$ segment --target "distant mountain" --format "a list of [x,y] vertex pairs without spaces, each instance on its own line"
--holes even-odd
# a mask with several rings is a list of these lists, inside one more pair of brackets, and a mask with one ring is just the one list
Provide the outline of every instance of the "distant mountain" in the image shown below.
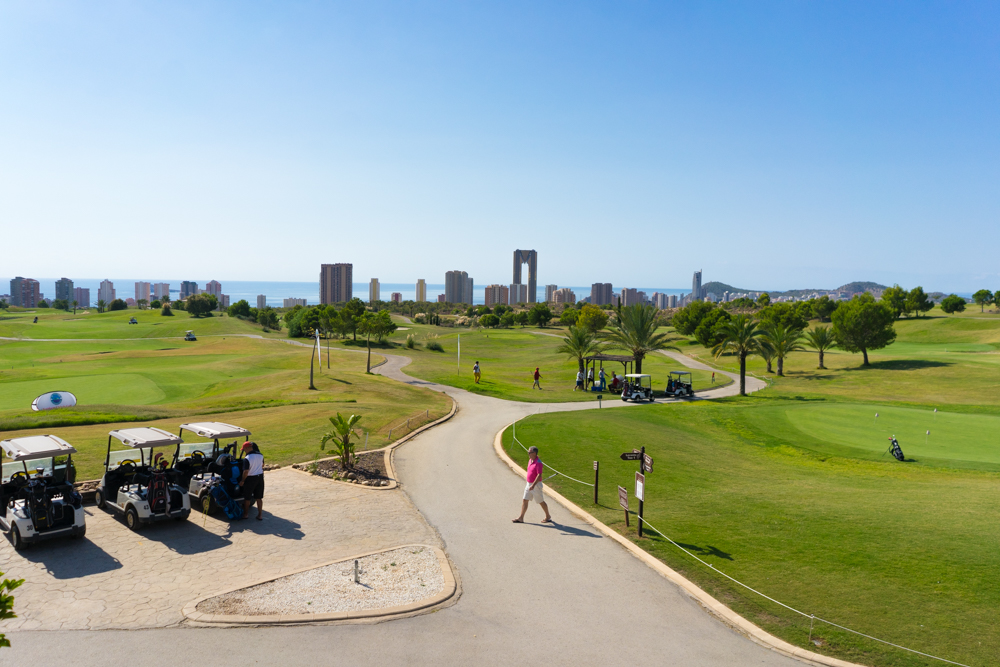
[[840,292],[847,294],[856,294],[871,291],[880,292],[888,287],[874,282],[852,282],[834,289],[822,288],[801,289],[782,291],[738,288],[728,284],[716,281],[704,283],[703,288],[706,294],[715,294],[721,297],[725,292],[736,293],[766,292],[772,297],[799,297],[803,295],[815,293]]
[[873,282],[852,282],[837,288],[835,291],[843,292],[851,294],[858,293],[862,293],[868,291],[876,291],[881,292],[889,287]]

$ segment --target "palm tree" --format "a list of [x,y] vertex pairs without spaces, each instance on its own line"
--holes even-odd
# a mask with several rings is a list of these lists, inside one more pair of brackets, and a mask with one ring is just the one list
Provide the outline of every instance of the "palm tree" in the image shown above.
[[792,326],[774,323],[764,327],[764,343],[771,348],[777,361],[777,376],[783,376],[783,363],[786,356],[794,351],[799,351],[804,349],[801,343],[804,336],[803,331]]
[[582,327],[571,326],[567,329],[569,335],[563,338],[563,344],[558,347],[556,353],[565,354],[577,360],[580,373],[585,372],[585,357],[600,353],[603,347],[595,335],[587,329]]
[[762,337],[760,341],[760,348],[757,353],[766,363],[766,373],[772,373],[773,369],[772,365],[775,357],[775,351],[766,338]]
[[719,330],[722,337],[721,341],[713,347],[712,351],[716,358],[725,353],[732,353],[738,357],[740,364],[740,395],[745,396],[746,357],[751,355],[760,353],[761,347],[761,338],[763,331],[758,328],[758,323],[743,313],[722,325]]
[[98,313],[103,313],[106,305],[105,301],[101,299],[97,300]]
[[323,436],[321,442],[321,450],[325,450],[327,442],[334,441],[333,451],[339,457],[341,468],[346,471],[353,467],[355,460],[353,439],[359,436],[353,431],[354,427],[361,419],[362,415],[352,415],[346,419],[338,412],[336,417],[328,417],[334,429]]
[[73,310],[74,316],[78,305],[78,301],[77,300],[73,300],[72,302],[73,308]]
[[837,342],[830,327],[822,326],[817,326],[805,333],[805,336],[808,346],[818,351],[819,357],[819,369],[825,369],[824,362],[824,351],[837,347]]
[[676,346],[670,345],[670,333],[656,333],[659,324],[657,315],[658,311],[654,306],[638,304],[618,309],[616,322],[609,331],[599,333],[600,338],[608,342],[610,347],[630,350],[635,360],[635,373],[642,373],[642,361],[647,354],[660,350],[669,349],[680,352]]

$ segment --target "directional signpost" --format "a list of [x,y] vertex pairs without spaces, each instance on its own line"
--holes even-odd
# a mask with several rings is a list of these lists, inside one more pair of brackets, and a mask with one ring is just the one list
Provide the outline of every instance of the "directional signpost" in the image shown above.
[[598,492],[599,470],[599,462],[594,460],[593,465],[595,474],[594,491],[594,505],[598,504]]
[[[653,460],[650,456],[645,454],[645,446],[640,450],[634,450],[631,452],[625,452],[620,455],[621,460],[628,461],[640,461],[640,468],[636,475],[635,482],[636,486],[635,494],[639,502],[638,515],[638,534],[641,538],[643,529],[643,516],[644,494],[645,478],[644,473],[648,471],[652,472]],[[619,486],[620,501],[621,503],[621,494],[625,491]]]
[[626,489],[618,485],[619,504],[623,509],[625,514],[626,526],[629,527],[628,495]]

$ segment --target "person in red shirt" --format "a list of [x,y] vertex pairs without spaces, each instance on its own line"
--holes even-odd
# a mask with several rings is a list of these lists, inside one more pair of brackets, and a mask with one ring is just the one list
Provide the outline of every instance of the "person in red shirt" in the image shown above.
[[539,369],[537,366],[533,375],[534,381],[531,389],[537,388],[541,391],[540,382],[540,374]]
[[538,456],[538,448],[533,446],[528,449],[529,461],[526,478],[527,482],[523,497],[520,516],[512,521],[515,523],[524,523],[524,517],[529,505],[532,500],[539,504],[545,513],[545,517],[542,522],[547,523],[553,522],[543,495],[542,489],[543,485],[542,479],[543,465]]

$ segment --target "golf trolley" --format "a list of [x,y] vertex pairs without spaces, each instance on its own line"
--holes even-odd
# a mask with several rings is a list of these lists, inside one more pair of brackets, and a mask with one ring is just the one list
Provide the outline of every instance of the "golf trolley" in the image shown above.
[[[54,435],[38,435],[0,441],[0,462],[2,469],[0,480],[0,530],[7,534],[15,550],[20,550],[34,542],[59,537],[81,537],[87,533],[81,495],[74,490],[75,471],[71,458],[76,448]],[[1,463],[4,456],[10,459],[11,463]]]
[[651,382],[651,376],[646,374],[625,374],[625,384],[621,395],[622,401],[647,401],[651,402],[654,400]]
[[670,371],[667,384],[664,395],[674,397],[689,397],[693,396],[693,390],[692,373],[684,371]]
[[[169,467],[164,454],[153,452],[156,448],[175,446],[175,461],[181,438],[156,427],[139,428],[110,431],[104,474],[95,493],[95,502],[99,508],[122,514],[129,529],[137,531],[145,524],[171,519],[186,520],[190,514],[190,501],[185,488],[177,484],[177,471]],[[130,449],[111,451],[112,440],[117,440]]]
[[[206,514],[212,514],[221,508],[225,509],[232,502],[243,503],[242,489],[239,485],[239,476],[242,470],[238,448],[238,439],[248,440],[252,432],[241,427],[219,422],[181,424],[179,431],[182,438],[185,430],[202,438],[211,439],[213,442],[185,443],[180,445],[174,467],[180,474],[179,483],[187,488],[191,504]],[[230,445],[222,447],[219,440],[235,439]]]

